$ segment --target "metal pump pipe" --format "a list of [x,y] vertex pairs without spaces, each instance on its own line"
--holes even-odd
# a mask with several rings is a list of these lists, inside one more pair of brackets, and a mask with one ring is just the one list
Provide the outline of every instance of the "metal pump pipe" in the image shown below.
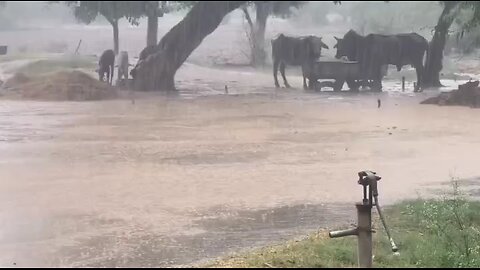
[[372,230],[371,211],[374,205],[375,205],[392,247],[392,252],[397,252],[398,248],[395,243],[386,224],[381,208],[378,202],[378,194],[377,183],[381,178],[371,171],[363,171],[358,173],[359,177],[358,184],[363,185],[363,198],[362,203],[356,203],[358,223],[357,228],[329,232],[329,238],[335,238],[347,236],[356,235],[358,240],[358,266],[364,268],[372,268],[372,263],[373,248],[372,245],[372,234],[374,231]]

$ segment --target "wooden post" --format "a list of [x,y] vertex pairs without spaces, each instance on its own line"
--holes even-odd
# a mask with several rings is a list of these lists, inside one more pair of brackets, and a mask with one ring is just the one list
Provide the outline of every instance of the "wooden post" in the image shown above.
[[75,52],[75,54],[79,54],[78,53],[82,40],[80,39],[76,49]]
[[405,91],[405,76],[402,76],[402,91]]

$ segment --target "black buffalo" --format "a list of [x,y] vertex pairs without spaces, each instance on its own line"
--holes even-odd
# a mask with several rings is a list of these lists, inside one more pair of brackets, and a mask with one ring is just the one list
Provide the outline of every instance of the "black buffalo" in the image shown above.
[[285,65],[302,66],[303,80],[303,84],[304,88],[307,88],[306,81],[305,72],[303,72],[303,66],[316,60],[321,56],[321,49],[323,48],[328,49],[328,46],[322,42],[322,38],[311,35],[310,36],[296,37],[290,37],[280,34],[276,39],[271,40],[272,49],[273,67],[273,71],[275,86],[279,87],[277,76],[278,68],[279,68],[286,88],[290,88],[285,76]]
[[417,87],[422,86],[423,72],[424,68],[423,59],[428,49],[428,41],[423,37],[415,33],[410,33],[390,35],[370,34],[366,36],[360,35],[351,29],[350,31],[346,33],[342,39],[335,37],[337,44],[333,47],[337,49],[336,58],[346,57],[352,61],[358,61],[363,72],[362,77],[365,79],[372,79],[381,84],[381,80],[382,76],[381,67],[385,65],[391,64],[396,66],[398,72],[404,65],[411,65],[416,69],[417,79]]
[[115,54],[113,50],[109,49],[110,50],[105,50],[100,57],[99,62],[98,73],[100,82],[101,81],[103,81],[105,77],[105,73],[106,73],[107,81],[111,86],[114,74],[114,70]]

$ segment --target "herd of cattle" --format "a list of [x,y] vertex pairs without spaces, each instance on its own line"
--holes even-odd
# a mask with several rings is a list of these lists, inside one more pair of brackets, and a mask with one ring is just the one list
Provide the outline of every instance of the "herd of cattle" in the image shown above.
[[[148,46],[140,52],[139,59],[136,66],[129,73],[128,70],[130,66],[128,52],[124,51],[120,51],[118,58],[118,73],[117,71],[119,81],[124,80],[128,80],[128,73],[133,78],[135,78],[136,70],[137,65],[143,61],[151,54],[156,53],[156,46]],[[115,62],[115,54],[113,50],[109,49],[104,51],[100,57],[97,70],[96,70],[99,76],[99,81],[107,81],[112,86],[113,81]]]
[[[424,70],[424,57],[428,51],[428,40],[416,33],[410,33],[390,35],[372,34],[363,36],[350,29],[342,39],[335,37],[337,44],[333,47],[337,49],[335,58],[350,61],[354,61],[358,66],[353,73],[349,72],[346,79],[351,81],[350,85],[364,86],[368,85],[376,90],[381,90],[382,86],[381,82],[385,72],[385,68],[389,65],[395,65],[398,72],[406,65],[410,65],[415,68],[417,77],[415,92],[421,88]],[[293,38],[281,34],[276,38],[272,40],[273,71],[275,86],[279,87],[277,72],[279,68],[286,87],[290,87],[285,76],[285,65],[292,65],[301,66],[303,75],[303,87],[307,88],[306,80],[312,78],[310,70],[324,71],[329,69],[323,68],[315,68],[315,66],[331,64],[332,68],[337,70],[329,70],[329,74],[337,72],[338,76],[332,75],[332,79],[336,77],[342,77],[341,71],[348,71],[352,70],[339,68],[339,63],[317,61],[321,55],[321,48],[330,49],[319,37],[311,36]],[[313,74],[322,78],[321,74]],[[344,65],[348,65],[345,61]]]
[[[410,33],[389,35],[371,34],[363,36],[350,29],[342,38],[335,37],[337,44],[332,48],[336,48],[335,58],[340,59],[333,67],[340,65],[355,62],[357,67],[354,72],[349,72],[347,78],[350,89],[352,85],[363,86],[368,86],[380,91],[382,87],[382,79],[385,74],[385,66],[394,65],[399,72],[404,65],[410,65],[415,68],[417,77],[416,87],[415,91],[419,90],[422,86],[424,66],[424,57],[428,51],[428,40],[416,33]],[[290,87],[285,75],[285,66],[302,66],[303,80],[304,89],[311,88],[315,83],[317,77],[311,75],[312,70],[324,70],[326,69],[315,69],[314,65],[324,65],[328,62],[319,61],[322,49],[330,49],[318,36],[291,37],[281,34],[271,41],[273,66],[273,74],[275,86],[280,87],[277,77],[278,70],[280,70],[285,86]],[[102,82],[107,74],[107,81],[111,84],[114,70],[115,55],[112,50],[105,50],[100,58],[98,72],[99,78]],[[130,65],[128,59],[128,53],[123,51],[118,56],[118,79],[128,79],[128,69]],[[137,66],[149,56],[157,51],[156,46],[148,46],[141,51],[137,64],[129,73],[134,80]],[[339,73],[347,69],[335,68],[330,73]],[[332,76],[333,80],[337,76]],[[309,82],[307,87],[307,78]]]

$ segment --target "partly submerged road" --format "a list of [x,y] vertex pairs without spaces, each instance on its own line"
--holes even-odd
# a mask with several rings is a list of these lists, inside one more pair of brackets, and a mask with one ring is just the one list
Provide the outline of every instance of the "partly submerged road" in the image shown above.
[[[385,204],[427,193],[429,187],[449,180],[450,175],[473,179],[471,183],[477,183],[480,142],[479,109],[417,105],[425,94],[399,93],[343,95],[306,93],[299,89],[287,90],[260,87],[272,82],[270,77],[216,71],[196,77],[194,67],[188,65],[178,78],[188,99],[154,96],[137,99],[134,104],[129,100],[122,100],[82,103],[9,101],[0,101],[0,266],[139,266],[176,266],[223,255],[229,252],[282,240],[320,228],[354,221],[353,203],[361,197],[361,189],[356,182],[356,172],[366,169],[376,170],[383,178],[380,183],[380,198]],[[223,86],[218,78],[230,82],[231,95],[220,95]],[[192,98],[199,93],[213,93],[218,95]],[[382,98],[382,108],[377,108],[377,98]]]

